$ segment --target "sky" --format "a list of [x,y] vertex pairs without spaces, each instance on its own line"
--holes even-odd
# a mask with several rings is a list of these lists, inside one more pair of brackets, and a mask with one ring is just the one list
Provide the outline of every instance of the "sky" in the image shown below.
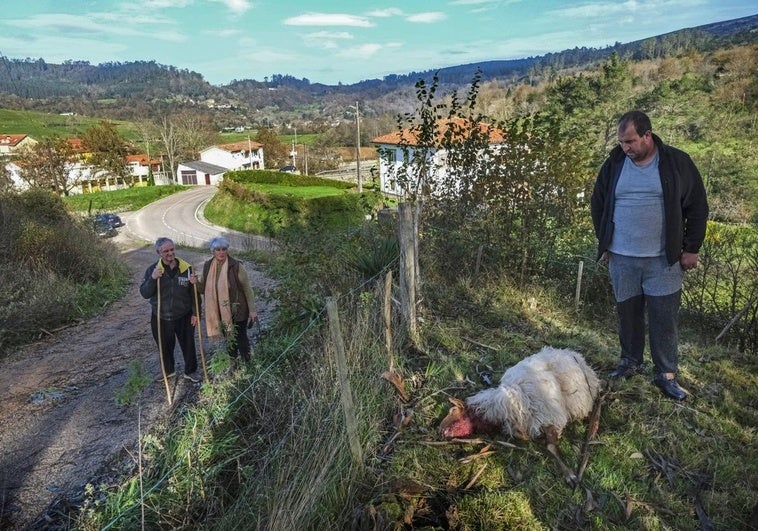
[[600,48],[619,42],[624,43],[700,25],[758,14],[758,2],[752,0],[375,0],[371,2],[347,0],[4,0],[0,9],[0,55],[14,59],[39,58],[56,65],[70,59],[93,63],[151,61],[197,72],[215,86],[243,79],[267,80],[273,74],[286,74],[329,85],[350,84],[363,80],[491,60],[519,59],[582,46]]

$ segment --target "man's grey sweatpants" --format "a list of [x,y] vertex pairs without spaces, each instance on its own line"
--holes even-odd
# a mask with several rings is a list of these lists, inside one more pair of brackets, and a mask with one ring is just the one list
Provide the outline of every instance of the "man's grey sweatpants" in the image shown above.
[[678,262],[669,267],[665,257],[632,257],[609,253],[609,271],[616,301],[619,324],[619,336],[621,348],[621,357],[636,365],[642,363],[645,343],[645,310],[647,306],[650,349],[655,374],[666,373],[676,373],[678,368],[678,323],[682,284],[684,273]]

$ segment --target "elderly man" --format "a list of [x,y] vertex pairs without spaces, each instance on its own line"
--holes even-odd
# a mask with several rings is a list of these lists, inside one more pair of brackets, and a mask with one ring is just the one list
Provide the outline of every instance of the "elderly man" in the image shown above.
[[140,291],[143,297],[150,300],[151,308],[151,331],[162,356],[162,366],[165,371],[165,376],[169,378],[175,375],[174,348],[178,341],[184,360],[184,378],[194,383],[200,382],[199,378],[194,374],[197,370],[197,361],[193,326],[197,326],[198,318],[195,314],[196,304],[193,284],[197,281],[190,264],[176,256],[174,243],[171,239],[163,237],[156,240],[155,247],[159,260],[146,269]]

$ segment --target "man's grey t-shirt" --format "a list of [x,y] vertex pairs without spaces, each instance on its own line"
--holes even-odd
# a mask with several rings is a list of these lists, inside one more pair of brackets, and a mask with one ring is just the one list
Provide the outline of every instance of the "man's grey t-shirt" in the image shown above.
[[612,253],[635,257],[651,257],[663,255],[665,250],[663,194],[658,167],[659,156],[657,152],[652,161],[642,166],[637,166],[627,156],[615,190],[614,229],[612,240],[609,249]]

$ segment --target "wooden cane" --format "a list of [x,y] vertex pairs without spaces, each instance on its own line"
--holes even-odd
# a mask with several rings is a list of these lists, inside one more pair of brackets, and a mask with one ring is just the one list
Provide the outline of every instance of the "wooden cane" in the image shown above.
[[[157,319],[156,321],[160,362],[162,375],[166,390],[167,395],[167,399],[169,406],[172,404],[172,399],[171,392],[166,374],[163,356],[163,351],[161,327],[161,300],[160,283],[161,277],[156,278],[157,286]],[[160,267],[160,261],[156,266],[156,267]]]
[[[199,345],[200,354],[204,375],[205,381],[209,383],[209,378],[204,353],[203,340],[202,338],[201,325],[199,303],[199,297],[197,287],[197,283],[193,284],[194,289],[195,301],[195,305],[197,320],[197,329]],[[190,275],[192,274],[192,270],[190,270]]]

